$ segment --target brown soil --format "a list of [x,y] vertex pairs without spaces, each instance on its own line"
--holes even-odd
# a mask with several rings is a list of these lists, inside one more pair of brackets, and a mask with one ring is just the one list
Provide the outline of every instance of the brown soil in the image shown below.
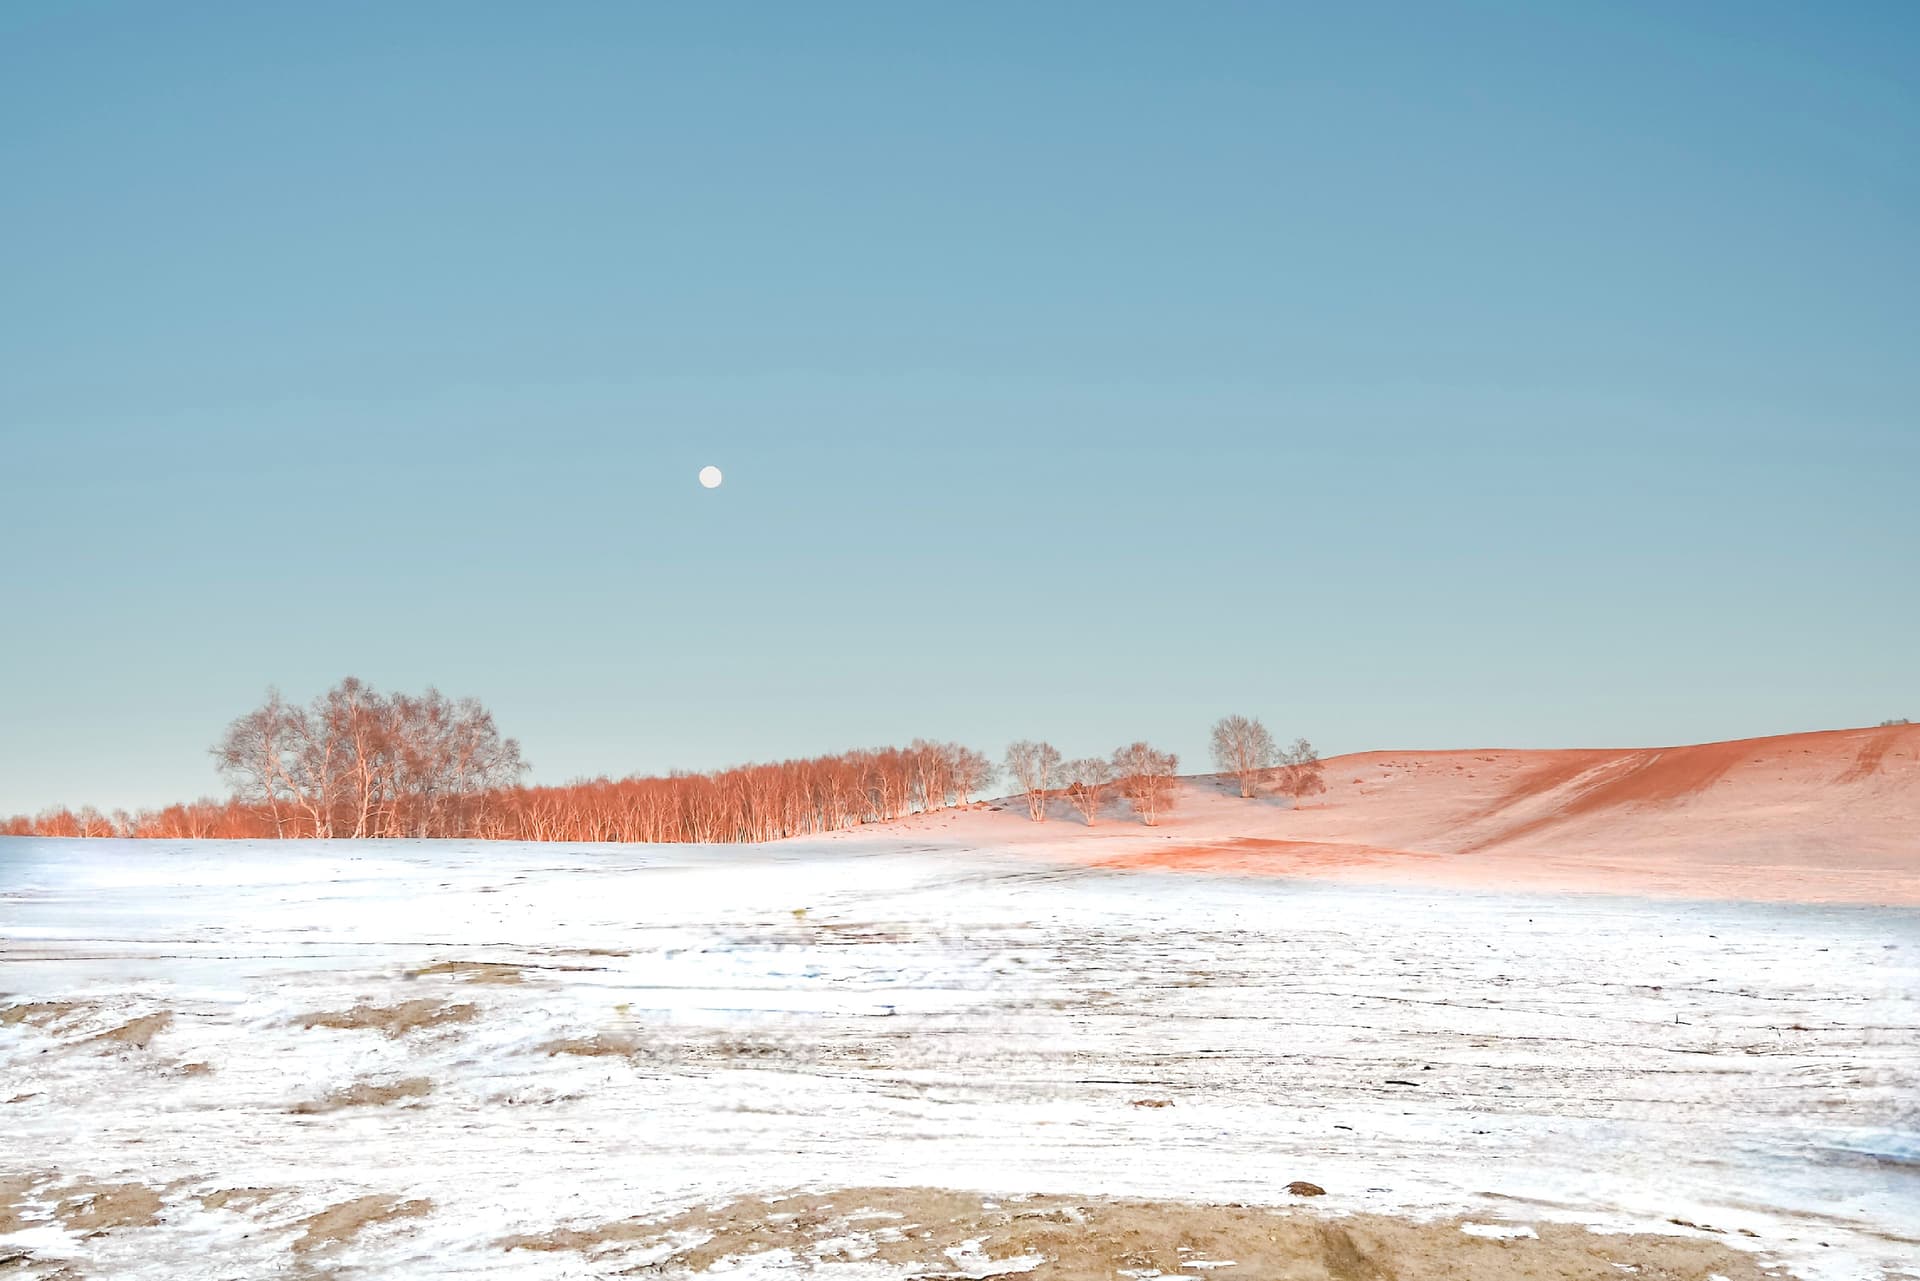
[[136,1018],[108,1031],[88,1039],[88,1043],[112,1042],[144,1050],[154,1037],[172,1023],[173,1017],[171,1012],[161,1011]]
[[431,1083],[427,1077],[410,1077],[387,1083],[357,1082],[344,1089],[332,1092],[323,1100],[298,1103],[290,1111],[303,1115],[322,1114],[350,1107],[383,1105],[405,1099],[424,1097],[431,1091]]
[[291,1248],[296,1253],[305,1253],[343,1243],[371,1225],[408,1218],[421,1217],[431,1212],[434,1204],[428,1199],[402,1200],[386,1196],[370,1195],[335,1205],[295,1224],[305,1229],[303,1235],[294,1241]]
[[412,1031],[447,1024],[471,1021],[478,1011],[472,1004],[450,1005],[430,999],[420,999],[386,1007],[358,1005],[347,1011],[319,1012],[306,1015],[295,1021],[303,1028],[357,1029],[378,1030],[393,1039]]
[[425,976],[446,975],[465,982],[505,985],[517,985],[523,982],[522,967],[502,963],[455,961],[447,961],[408,971],[408,976],[416,978]]
[[648,1274],[687,1276],[704,1273],[722,1261],[784,1249],[800,1259],[868,1258],[925,1276],[965,1276],[947,1251],[978,1240],[981,1254],[996,1262],[1038,1255],[1044,1261],[1025,1275],[1044,1281],[1108,1281],[1123,1269],[1193,1276],[1202,1262],[1209,1277],[1284,1278],[1305,1281],[1617,1281],[1623,1271],[1646,1281],[1703,1281],[1713,1273],[1733,1281],[1754,1281],[1775,1275],[1725,1244],[1688,1237],[1595,1235],[1573,1225],[1531,1224],[1538,1237],[1498,1240],[1466,1235],[1459,1221],[1421,1224],[1373,1215],[1331,1219],[1304,1213],[1239,1205],[1211,1206],[1037,1197],[992,1204],[978,1195],[923,1189],[853,1189],[698,1210],[651,1224],[638,1219],[501,1239],[502,1249],[598,1251],[609,1245],[644,1243],[669,1252]]

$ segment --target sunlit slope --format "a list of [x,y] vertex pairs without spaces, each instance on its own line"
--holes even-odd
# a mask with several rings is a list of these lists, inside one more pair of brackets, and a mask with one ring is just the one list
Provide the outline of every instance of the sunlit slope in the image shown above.
[[1028,848],[1080,859],[1256,872],[1423,879],[1712,896],[1887,902],[1920,901],[1920,726],[1884,726],[1661,748],[1370,752],[1331,758],[1325,764],[1326,791],[1297,806],[1278,796],[1241,799],[1233,782],[1208,776],[1189,779],[1176,812],[1156,827],[1145,827],[1116,799],[1091,829],[1062,802],[1046,824],[1028,823],[1022,804],[921,816],[904,825],[953,841]]
[[1556,751],[1475,751],[1359,754],[1328,761],[1328,793],[1292,818],[1301,838],[1331,837],[1433,852],[1530,851],[1563,855],[1584,851],[1616,857],[1661,852],[1680,842],[1694,853],[1761,863],[1837,860],[1849,866],[1912,867],[1920,856],[1920,726],[1891,726],[1781,736],[1665,748]]

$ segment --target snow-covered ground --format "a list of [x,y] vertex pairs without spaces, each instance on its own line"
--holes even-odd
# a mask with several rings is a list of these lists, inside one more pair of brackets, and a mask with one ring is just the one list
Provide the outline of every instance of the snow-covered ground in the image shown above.
[[[1920,912],[1910,909],[1528,895],[1092,869],[896,839],[727,848],[428,843],[242,844],[0,841],[0,1173],[28,1176],[0,1248],[32,1277],[69,1262],[84,1277],[258,1278],[320,1261],[336,1276],[593,1276],[621,1257],[500,1249],[502,1237],[672,1211],[741,1194],[885,1184],[1248,1203],[1284,1203],[1289,1180],[1323,1185],[1314,1208],[1725,1234],[1728,1243],[1820,1278],[1898,1275],[1920,1255]],[[54,1217],[63,1187],[140,1184],[159,1194],[157,1222],[88,1235]],[[371,1196],[422,1204],[330,1245],[307,1222],[330,1206]]]

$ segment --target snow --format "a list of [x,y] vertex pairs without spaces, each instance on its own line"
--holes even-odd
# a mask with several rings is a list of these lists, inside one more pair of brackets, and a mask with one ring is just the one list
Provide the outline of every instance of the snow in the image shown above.
[[[1915,909],[1630,899],[1102,870],[903,838],[719,848],[456,843],[279,844],[0,840],[0,1004],[79,1002],[64,1020],[0,1025],[0,1168],[165,1188],[162,1224],[85,1237],[42,1222],[0,1240],[98,1276],[247,1278],[285,1270],[299,1219],[359,1195],[432,1199],[431,1214],[369,1228],[327,1256],[341,1275],[582,1276],[579,1254],[500,1250],[496,1240],[785,1190],[892,1185],[1281,1204],[1297,1178],[1326,1187],[1312,1210],[1584,1222],[1608,1232],[1710,1227],[1809,1278],[1879,1277],[1909,1257],[1920,1232],[1920,914]],[[406,1033],[299,1026],[301,1015],[421,1000],[474,1005],[473,1017]],[[292,1111],[354,1083],[428,1079],[426,1096],[309,1115]],[[200,1194],[236,1187],[286,1189],[265,1217],[199,1205]],[[524,967],[517,985],[411,972],[445,961]],[[88,1038],[157,1011],[174,1016],[144,1049]],[[824,1275],[818,1261],[753,1256],[733,1276]],[[633,1053],[583,1057],[549,1048],[594,1039]],[[848,1253],[831,1276],[895,1275]]]
[[1502,1240],[1509,1239],[1535,1238],[1539,1235],[1532,1226],[1524,1224],[1483,1224],[1470,1222],[1461,1224],[1461,1231],[1468,1235],[1481,1238]]
[[977,1281],[990,1277],[1030,1272],[1046,1260],[1042,1256],[1030,1254],[1002,1260],[991,1260],[983,1249],[984,1239],[972,1239],[944,1251],[961,1274]]

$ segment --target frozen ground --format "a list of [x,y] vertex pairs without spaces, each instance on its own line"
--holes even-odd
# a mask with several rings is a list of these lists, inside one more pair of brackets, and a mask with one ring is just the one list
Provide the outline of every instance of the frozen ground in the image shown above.
[[[1915,909],[1533,896],[1073,868],[897,841],[735,848],[11,841],[0,850],[0,1180],[16,1174],[11,1210],[0,1202],[0,1256],[27,1276],[158,1277],[602,1276],[645,1259],[613,1242],[590,1251],[503,1251],[499,1241],[779,1190],[891,1185],[1262,1204],[1287,1201],[1293,1179],[1324,1186],[1314,1209],[1704,1232],[1811,1277],[1920,1276],[1920,915]],[[313,1216],[349,1202],[368,1210],[360,1230]],[[896,1276],[871,1262],[844,1275]]]

